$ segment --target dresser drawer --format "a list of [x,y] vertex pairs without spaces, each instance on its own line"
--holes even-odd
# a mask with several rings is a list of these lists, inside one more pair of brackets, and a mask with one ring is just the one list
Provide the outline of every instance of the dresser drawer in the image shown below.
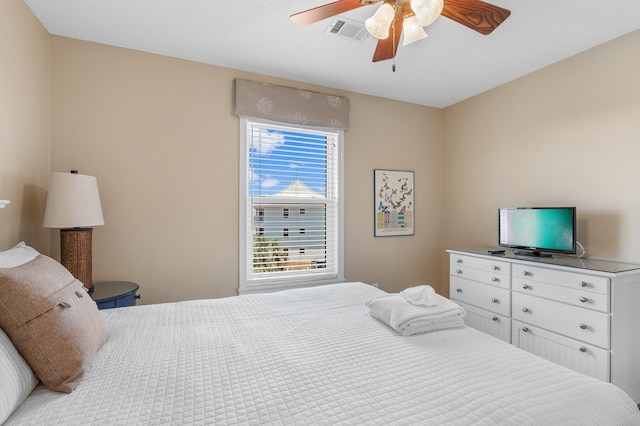
[[512,267],[513,273],[513,277],[523,278],[529,280],[553,284],[560,286],[602,294],[609,294],[609,278],[606,277],[548,269],[530,265],[514,264]]
[[577,289],[520,278],[513,277],[512,289],[522,293],[529,294],[570,304],[575,306],[582,307],[607,313],[610,312],[609,295],[586,291],[582,289]]
[[510,277],[507,275],[486,271],[458,265],[451,264],[451,275],[459,278],[463,278],[494,286],[500,287],[506,289],[510,289]]
[[451,298],[506,316],[510,316],[511,308],[510,291],[505,289],[482,284],[457,277],[452,275],[450,282],[451,294]]
[[455,270],[454,266],[462,266],[476,269],[491,272],[495,274],[499,274],[510,275],[511,267],[510,262],[500,261],[488,258],[487,259],[475,257],[455,254],[451,254],[450,259],[451,271]]
[[464,320],[465,324],[475,329],[498,338],[511,344],[511,320],[509,317],[490,312],[459,301],[457,301],[465,310],[466,314]]
[[516,292],[512,293],[512,319],[541,327],[554,332],[604,348],[609,349],[610,345],[609,327],[611,318],[608,314],[589,310]]
[[522,349],[535,354],[541,357],[595,378],[605,381],[610,381],[610,352],[592,345],[552,333],[536,327],[516,321],[512,321],[512,344]]

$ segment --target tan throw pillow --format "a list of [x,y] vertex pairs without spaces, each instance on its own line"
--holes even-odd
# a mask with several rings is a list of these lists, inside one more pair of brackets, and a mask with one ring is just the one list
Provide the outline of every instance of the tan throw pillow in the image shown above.
[[22,265],[11,268],[0,268],[0,325],[44,385],[51,390],[69,393],[76,387],[90,366],[96,352],[106,340],[108,335],[105,323],[99,312],[95,303],[86,292],[81,282],[75,279],[72,274],[56,261],[43,255],[39,256]]

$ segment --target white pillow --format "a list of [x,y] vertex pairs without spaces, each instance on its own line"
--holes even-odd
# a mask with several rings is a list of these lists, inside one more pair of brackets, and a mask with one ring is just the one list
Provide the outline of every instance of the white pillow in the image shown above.
[[[38,383],[38,379],[24,359],[18,352],[9,338],[1,328],[0,331],[0,369],[2,376],[0,383],[0,423],[1,425],[32,391]],[[34,259],[39,253],[34,249],[28,246],[23,241],[10,249],[0,252],[0,268],[12,268],[26,263]]]
[[15,246],[8,250],[0,252],[0,268],[12,268],[26,263],[34,259],[39,253],[38,251],[27,245],[22,241]]
[[38,380],[29,366],[17,351],[8,336],[0,328],[0,370],[2,373],[2,378],[0,381],[0,424],[2,424],[11,414],[26,398],[32,391],[38,383]]

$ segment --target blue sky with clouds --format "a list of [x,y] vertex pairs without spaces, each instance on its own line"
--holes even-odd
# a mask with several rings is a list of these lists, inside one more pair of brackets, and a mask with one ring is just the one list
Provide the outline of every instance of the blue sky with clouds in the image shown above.
[[267,196],[277,193],[297,179],[319,194],[326,195],[326,163],[327,159],[326,136],[319,134],[257,128],[250,141],[249,155],[250,177],[250,196]]

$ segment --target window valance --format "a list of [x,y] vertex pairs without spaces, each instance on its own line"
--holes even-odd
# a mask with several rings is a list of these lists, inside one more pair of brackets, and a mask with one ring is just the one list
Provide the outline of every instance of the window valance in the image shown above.
[[333,95],[242,79],[235,79],[235,107],[237,115],[265,119],[285,123],[337,129],[347,129],[349,125],[349,98]]

